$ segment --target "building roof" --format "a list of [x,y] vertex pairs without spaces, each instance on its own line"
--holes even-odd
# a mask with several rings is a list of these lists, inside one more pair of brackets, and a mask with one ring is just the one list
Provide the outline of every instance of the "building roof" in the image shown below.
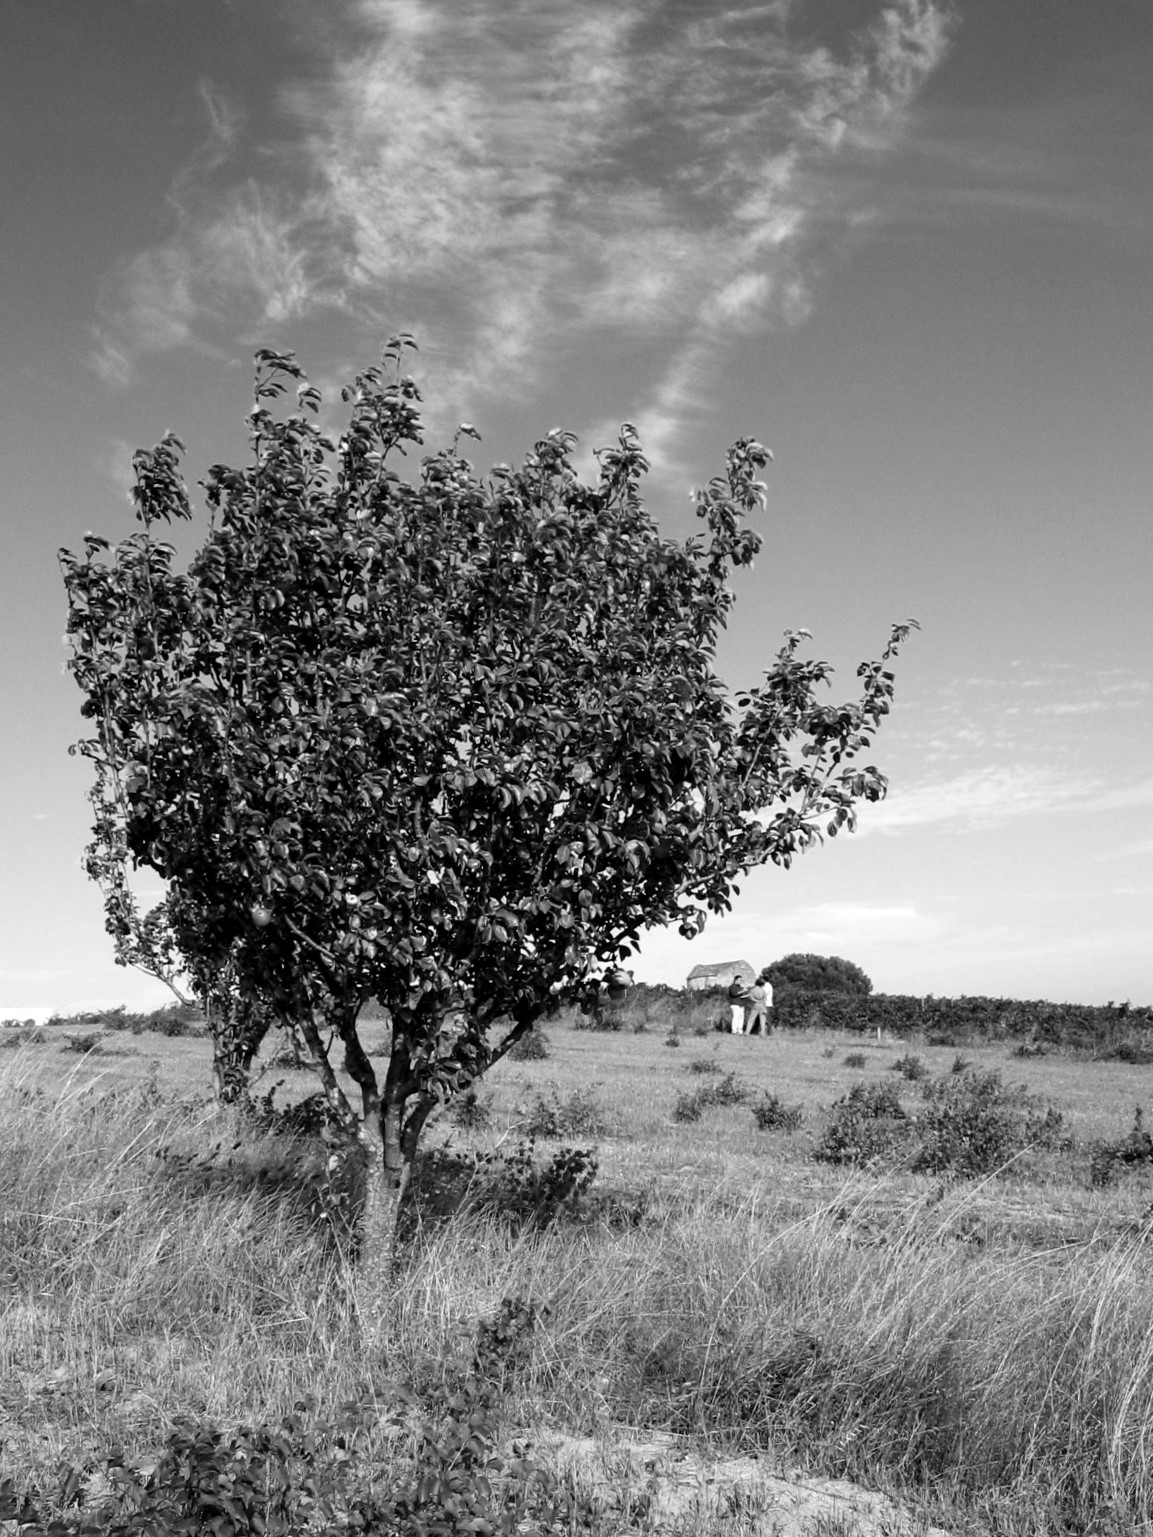
[[750,975],[754,974],[752,966],[744,960],[737,960],[720,963],[699,965],[694,967],[689,974],[689,979],[714,976],[735,971],[746,972]]

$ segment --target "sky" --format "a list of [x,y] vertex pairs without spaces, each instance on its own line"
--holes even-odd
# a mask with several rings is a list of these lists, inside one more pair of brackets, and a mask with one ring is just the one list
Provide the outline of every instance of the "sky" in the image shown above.
[[80,868],[89,820],[79,691],[64,670],[66,612],[56,553],[92,529],[115,541],[130,534],[130,455],[173,428],[185,442],[190,485],[215,461],[242,462],[254,349],[293,349],[328,400],[398,330],[415,334],[430,444],[467,419],[481,431],[476,468],[521,457],[554,425],[579,434],[584,464],[630,420],[652,461],[648,505],[672,537],[693,531],[691,489],[722,469],[728,443],[752,434],[773,448],[762,553],[739,587],[718,670],[734,689],[757,682],[789,628],[813,632],[812,652],[837,665],[832,698],[852,696],[856,664],[882,648],[892,620],[920,620],[898,663],[896,703],[871,756],[891,781],[887,801],[862,810],[857,833],[746,878],[731,912],[690,945],[671,932],[650,934],[634,967],[638,980],[680,983],[694,964],[742,958],[759,967],[793,950],[841,955],[866,968],[877,991],[1153,1003],[1153,91],[1153,7],[1145,0],[748,0],[0,0],[0,741],[0,1019],[165,998],[156,981],[115,966],[97,891]]

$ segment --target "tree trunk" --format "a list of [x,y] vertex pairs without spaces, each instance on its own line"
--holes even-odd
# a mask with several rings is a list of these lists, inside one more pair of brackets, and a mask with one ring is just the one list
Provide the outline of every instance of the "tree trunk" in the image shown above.
[[421,1132],[437,1101],[423,1097],[410,1109],[399,1093],[390,1099],[387,1094],[378,1114],[362,1123],[360,1140],[364,1166],[364,1190],[356,1250],[356,1267],[363,1300],[371,1299],[372,1310],[379,1312],[395,1274],[399,1256],[398,1226],[402,1202],[410,1182]]
[[263,1005],[252,1003],[222,989],[210,993],[206,1000],[206,1014],[213,1045],[213,1069],[218,1101],[222,1104],[241,1104],[247,1101],[251,1064],[260,1045],[273,1022],[272,1011]]

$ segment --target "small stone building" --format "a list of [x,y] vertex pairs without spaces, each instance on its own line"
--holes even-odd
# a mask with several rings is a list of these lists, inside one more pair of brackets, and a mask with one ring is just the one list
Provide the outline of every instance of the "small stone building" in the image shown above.
[[734,981],[738,980],[750,987],[756,983],[756,973],[744,959],[716,964],[695,966],[689,974],[686,985],[689,991],[727,990]]

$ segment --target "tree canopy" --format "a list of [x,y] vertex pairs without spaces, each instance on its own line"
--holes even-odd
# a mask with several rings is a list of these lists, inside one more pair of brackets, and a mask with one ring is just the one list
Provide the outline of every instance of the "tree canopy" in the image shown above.
[[863,996],[872,993],[872,981],[861,968],[852,962],[837,956],[824,956],[808,953],[792,953],[767,966],[760,972],[759,981],[771,983],[775,994],[783,994],[787,991],[812,991],[835,992]]
[[[247,467],[212,466],[203,483],[208,517],[203,542],[183,571],[162,527],[194,518],[175,436],[134,458],[137,531],[115,546],[88,534],[82,557],[62,550],[74,673],[93,733],[77,746],[95,768],[89,871],[103,884],[110,928],[124,946],[137,924],[126,884],[130,865],[150,866],[169,883],[164,923],[196,986],[265,1005],[303,1036],[335,1117],[401,1182],[429,1111],[471,1082],[545,1012],[630,955],[646,926],[674,923],[688,936],[729,905],[739,874],[768,860],[783,865],[825,834],[853,827],[855,805],[884,795],[885,777],[859,760],[892,701],[891,660],[909,625],[896,625],[879,660],[860,664],[856,699],[834,707],[817,697],[832,670],[800,654],[807,632],[789,632],[760,684],[732,696],[714,671],[716,642],[732,605],[731,572],[751,563],[762,541],[745,520],[763,507],[766,449],[750,438],[734,444],[724,473],[695,495],[703,532],[681,543],[663,536],[639,494],[647,465],[632,427],[600,455],[596,485],[583,484],[573,469],[573,436],[553,430],[515,467],[499,464],[483,479],[459,450],[469,425],[405,481],[396,464],[422,437],[417,383],[403,371],[411,340],[401,336],[343,394],[349,422],[335,443],[316,423],[320,401],[291,354],[258,353]],[[375,997],[392,1019],[392,1049],[381,1081],[358,1036],[358,1011]],[[360,1101],[355,1106],[325,1051],[324,1032],[335,1032]],[[296,409],[280,415],[276,402],[295,388]]]

